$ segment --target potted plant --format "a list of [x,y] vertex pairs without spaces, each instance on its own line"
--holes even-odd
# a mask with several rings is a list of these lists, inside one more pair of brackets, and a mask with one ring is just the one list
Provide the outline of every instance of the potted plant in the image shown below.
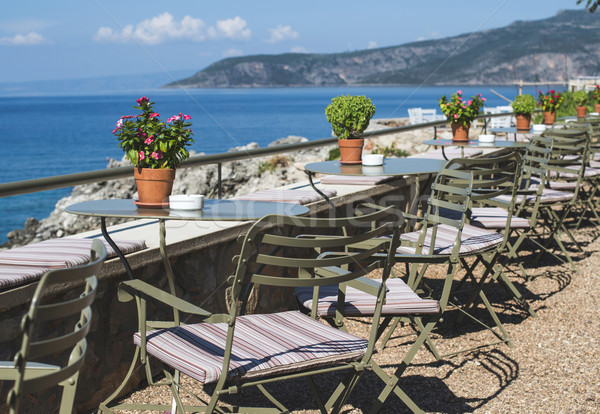
[[573,93],[573,98],[575,102],[576,106],[576,112],[578,118],[585,118],[587,110],[587,105],[588,97],[587,93],[583,90],[578,90]]
[[362,151],[364,143],[364,139],[359,137],[367,128],[371,119],[375,113],[375,107],[369,98],[362,96],[341,95],[332,99],[331,103],[325,108],[325,112],[327,119],[331,125],[335,136],[338,137],[338,143],[340,150],[341,164],[360,164],[362,161]]
[[186,147],[193,142],[191,127],[190,116],[182,114],[174,115],[165,122],[161,122],[159,113],[154,112],[153,103],[145,96],[136,100],[137,104],[134,108],[143,112],[135,116],[129,115],[122,116],[118,121],[113,133],[117,138],[120,147],[134,166],[134,174],[138,191],[138,199],[135,204],[146,207],[159,207],[168,203],[168,197],[171,193],[176,169],[182,161],[189,157],[189,152]]
[[439,104],[441,111],[446,117],[451,124],[453,140],[458,141],[468,141],[468,134],[471,123],[477,116],[486,99],[481,97],[481,94],[473,95],[470,100],[465,101],[462,96],[462,91],[459,90],[451,95],[450,102],[444,94],[439,100]]
[[551,90],[545,93],[540,90],[538,92],[538,106],[540,106],[543,112],[544,120],[544,124],[549,125],[553,125],[556,119],[556,112],[564,100],[564,96],[559,92],[554,91],[556,90]]
[[599,113],[600,113],[600,85],[597,85],[592,93],[592,98],[594,105],[594,112]]
[[536,108],[536,103],[535,99],[532,95],[526,94],[518,95],[512,103],[511,106],[516,115],[516,124],[517,130],[530,130],[530,125],[531,117]]

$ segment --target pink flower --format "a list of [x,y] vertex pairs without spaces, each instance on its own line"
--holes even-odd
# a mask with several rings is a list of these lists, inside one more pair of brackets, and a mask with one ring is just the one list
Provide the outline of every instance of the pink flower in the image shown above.
[[457,119],[458,118],[458,114],[454,114],[454,118]]
[[144,103],[148,103],[149,101],[149,99],[145,96],[142,97],[136,100],[137,104],[140,106]]
[[167,122],[170,123],[176,120],[179,120],[180,118],[180,116],[178,115],[173,115],[172,117],[168,118]]
[[460,95],[463,93],[461,90],[457,90],[457,92],[456,93]]
[[472,104],[472,100],[470,100],[466,103],[470,106]]
[[154,138],[153,140],[154,135],[153,135],[149,137],[143,142],[147,145],[149,145],[154,142]]
[[157,160],[162,158],[163,155],[161,151],[157,151],[159,152],[152,152],[151,157]]
[[452,104],[449,103],[447,103],[446,106],[448,107]]
[[487,99],[485,98],[481,98],[481,99],[484,103]]
[[151,118],[158,117],[161,116],[157,113],[151,113],[149,116]]
[[190,120],[191,118],[191,116],[189,115],[183,115],[183,119],[186,120]]
[[144,151],[140,151],[138,154],[139,158],[139,161],[143,161],[141,160],[145,159],[145,155]]
[[551,89],[553,90],[550,90],[550,93],[553,94],[555,93],[555,90]]
[[130,115],[125,115],[127,116],[122,116],[121,119],[129,119],[133,117]]

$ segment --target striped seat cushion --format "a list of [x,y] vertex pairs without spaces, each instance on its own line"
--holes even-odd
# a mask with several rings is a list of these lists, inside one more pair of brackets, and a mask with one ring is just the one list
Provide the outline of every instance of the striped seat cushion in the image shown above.
[[[570,192],[566,191],[560,191],[553,189],[548,188],[544,188],[540,200],[540,204],[550,204],[558,202],[562,202],[571,200],[574,196],[574,194]],[[529,194],[525,196],[519,194],[516,199],[516,203],[519,204],[523,202],[523,197],[526,197],[525,204],[534,204],[536,200],[537,194]],[[511,196],[507,195],[502,195],[497,198],[506,201],[510,201]],[[534,191],[538,190],[533,186],[529,188]]]
[[[577,182],[555,181],[546,181],[545,185],[549,188],[554,190],[565,191],[571,191],[575,190],[577,186]],[[531,178],[530,183],[530,189],[537,189],[539,186],[540,180],[535,178]]]
[[[503,237],[500,233],[465,224],[460,242],[461,243],[459,251],[460,255],[474,254],[490,250],[502,243]],[[452,251],[457,238],[458,230],[454,227],[442,224],[437,226],[437,233],[433,252],[431,252],[431,242],[432,228],[428,228],[422,252],[424,254],[450,254]],[[401,240],[416,242],[420,238],[421,231],[414,231],[416,232],[405,233],[400,236]],[[415,254],[417,248],[408,246],[401,246],[397,249],[397,253],[404,254]]]
[[[368,341],[319,322],[297,311],[289,311],[280,313],[237,316],[233,343],[231,361],[227,375],[231,379],[259,377],[296,371],[360,359],[365,352]],[[214,383],[222,376],[223,353],[226,343],[228,328],[227,323],[199,323],[174,328],[153,330],[147,333],[147,347],[148,353],[170,366],[203,383]],[[140,347],[140,333],[135,333],[134,343]]]
[[[588,178],[600,176],[600,169],[590,167],[586,167],[583,174],[584,177]],[[580,174],[573,172],[560,172],[559,177],[570,179],[577,179]],[[564,167],[573,170],[578,170],[581,166],[575,165]]]
[[[439,313],[439,301],[430,299],[421,299],[402,279],[394,278],[387,281],[386,301],[383,307],[383,315],[431,314]],[[347,287],[343,315],[356,317],[373,315],[377,298],[353,287]],[[334,317],[337,308],[338,286],[325,286],[320,288],[317,311],[318,315],[322,317],[326,316]],[[313,304],[313,287],[302,287],[295,290],[296,296],[306,309],[311,309]],[[381,279],[376,280],[381,284]]]
[[[434,150],[416,154],[409,156],[409,158],[427,158],[444,160],[444,159],[465,158],[469,158],[481,155],[483,151],[481,149],[473,148],[463,148],[463,153],[460,148],[453,147],[445,148],[443,152],[439,149]],[[444,158],[444,153],[447,156]]]
[[[258,191],[253,193],[234,197],[234,199],[245,200],[281,202],[304,204],[320,201],[324,198],[312,188],[310,189],[270,189]],[[338,192],[335,190],[320,190],[329,198],[335,196]]]
[[[476,207],[471,210],[470,224],[477,227],[488,229],[500,230],[505,228],[508,217],[507,211],[499,207]],[[511,217],[510,228],[513,229],[528,229],[530,225],[528,220],[514,215]],[[447,209],[441,209],[440,214],[445,217],[457,220],[460,219],[460,212]]]
[[392,176],[362,176],[340,175],[329,175],[321,178],[321,184],[332,185],[332,184],[343,185],[374,185],[389,181],[396,177]]
[[[90,258],[90,251],[93,239],[62,238],[48,240],[23,246],[9,250],[0,251],[0,288],[4,289],[39,279],[48,269],[78,266],[88,262]],[[114,240],[123,254],[129,253],[146,248],[144,240]],[[106,241],[102,240],[107,250],[107,257],[117,256],[115,252]]]

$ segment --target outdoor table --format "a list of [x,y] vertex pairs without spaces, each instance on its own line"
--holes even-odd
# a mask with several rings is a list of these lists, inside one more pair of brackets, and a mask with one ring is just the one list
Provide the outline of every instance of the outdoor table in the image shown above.
[[177,210],[166,207],[162,208],[140,208],[134,204],[134,199],[106,199],[81,202],[67,207],[66,212],[78,215],[99,217],[101,221],[101,230],[104,237],[113,248],[124,265],[130,279],[134,278],[130,265],[107,232],[106,223],[107,218],[159,219],[160,251],[169,278],[173,275],[169,260],[166,254],[166,239],[165,220],[203,221],[243,221],[256,220],[270,214],[293,215],[304,215],[310,212],[308,208],[299,204],[243,200],[205,199],[203,208],[198,210]]
[[444,159],[448,159],[444,151],[445,147],[453,146],[461,148],[461,154],[464,158],[464,147],[497,148],[510,148],[521,149],[526,147],[529,141],[525,140],[515,141],[503,139],[496,139],[492,142],[480,142],[479,140],[457,141],[450,139],[437,139],[433,140],[425,140],[423,144],[441,147]]
[[415,208],[420,197],[420,175],[429,175],[430,179],[445,167],[447,161],[436,159],[418,158],[385,158],[383,164],[378,166],[370,166],[359,164],[352,165],[348,164],[342,164],[338,161],[327,161],[308,163],[304,167],[309,179],[310,184],[314,190],[318,192],[328,202],[332,209],[335,207],[328,197],[324,194],[314,185],[313,176],[318,173],[322,174],[337,175],[374,176],[415,176],[415,196],[410,205],[408,211],[412,212]]

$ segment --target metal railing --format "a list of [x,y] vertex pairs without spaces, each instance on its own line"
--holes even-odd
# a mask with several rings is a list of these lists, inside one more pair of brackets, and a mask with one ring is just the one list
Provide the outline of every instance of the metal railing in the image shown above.
[[[132,177],[132,166],[120,167],[69,174],[5,183],[0,184],[0,198],[70,187],[78,185],[101,182]],[[337,138],[333,137],[299,143],[282,145],[241,151],[221,153],[191,157],[182,163],[179,168],[186,168],[216,164],[218,169],[218,179],[217,196],[221,197],[221,172],[223,163],[282,153],[331,145],[337,143]],[[401,126],[366,132],[361,137],[368,138],[434,127],[434,136],[437,136],[437,128],[449,122],[445,120]],[[477,119],[485,119],[484,128],[487,133],[487,122],[488,118],[514,115],[514,113],[502,113],[500,114],[486,114],[478,116]]]

